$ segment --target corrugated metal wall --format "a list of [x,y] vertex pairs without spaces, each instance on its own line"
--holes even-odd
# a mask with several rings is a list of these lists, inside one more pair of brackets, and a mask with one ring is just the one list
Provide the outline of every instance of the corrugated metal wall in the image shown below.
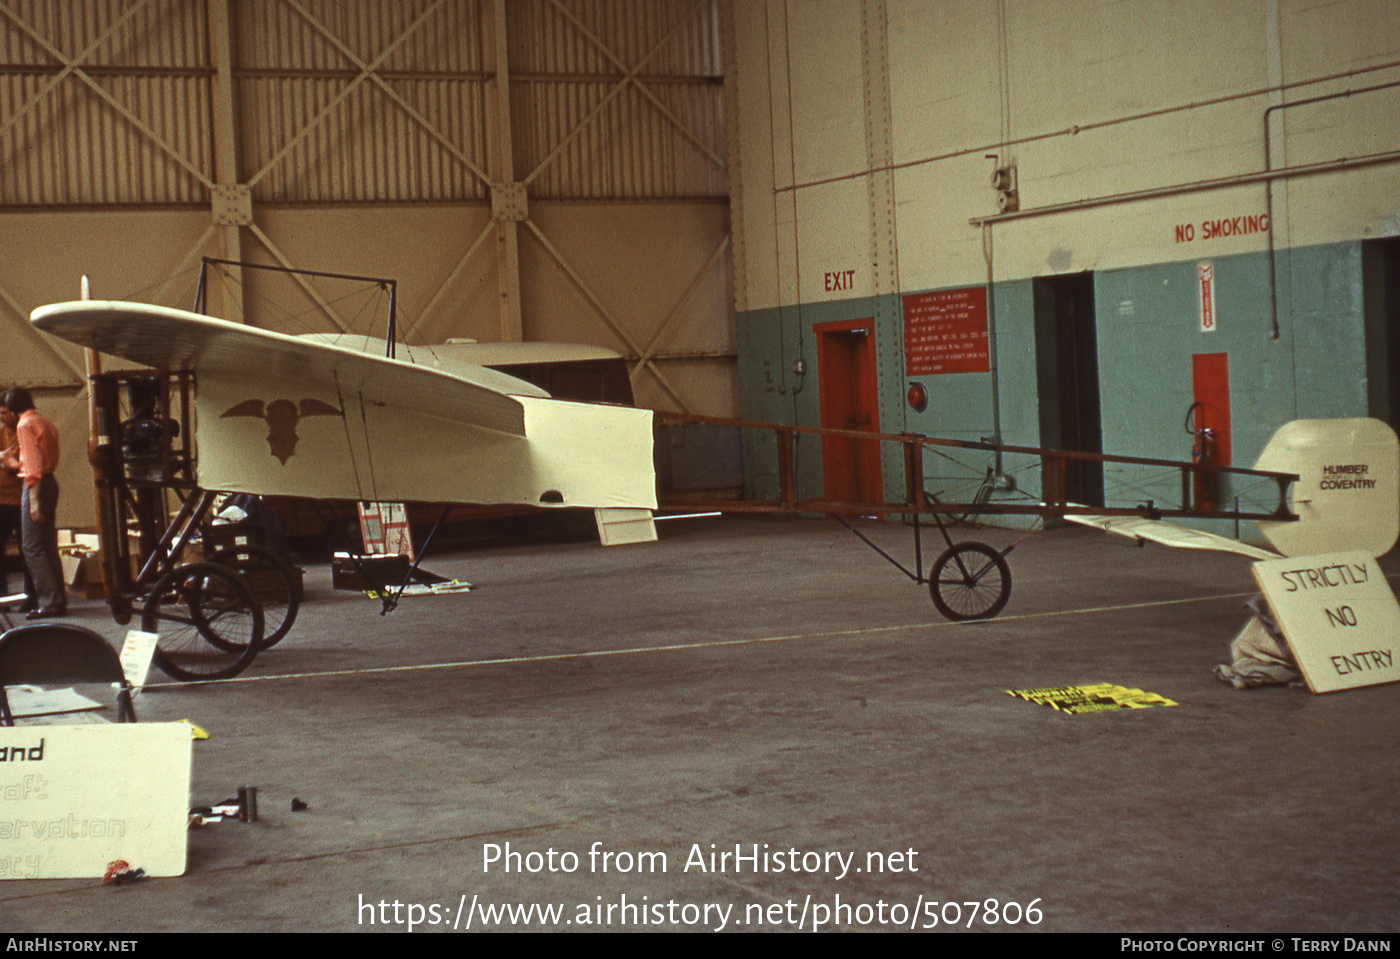
[[650,5],[618,2],[560,4],[524,3],[509,6],[516,169],[536,196],[565,199],[714,197],[726,195],[721,53],[715,4],[673,0]]
[[[493,118],[488,93],[495,76],[488,0],[317,2],[243,0],[230,6],[241,179],[262,202],[403,202],[483,199]],[[64,3],[17,0],[0,9],[0,93],[3,97],[4,168],[0,173],[0,202],[3,206],[204,204],[214,177],[211,42],[207,4],[182,0]],[[715,0],[579,2],[511,0],[506,9],[516,171],[535,197],[560,199],[718,198],[726,195],[719,8]]]
[[[9,347],[0,358],[0,381],[47,388],[51,404],[80,402],[82,363],[76,352],[36,335],[25,322],[32,307],[76,296],[79,274],[91,275],[96,296],[137,298],[186,307],[201,254],[399,279],[401,327],[418,343],[465,336],[480,339],[561,339],[610,346],[633,358],[635,392],[643,405],[729,414],[737,410],[721,36],[728,0],[77,0],[0,0],[0,332]],[[267,304],[254,294],[225,293],[222,314],[278,330],[310,304],[329,328],[351,326],[322,288],[293,292],[308,302]]]
[[487,104],[489,50],[483,50],[483,13],[480,2],[393,3],[353,4],[326,2],[293,5],[275,0],[257,0],[237,4],[234,45],[242,180],[252,185],[255,202],[424,202],[482,200],[488,195],[483,175],[491,119]]
[[0,168],[0,206],[207,204],[210,183],[210,68],[204,4],[173,0],[139,3],[120,2],[56,3],[40,0],[14,0],[0,8]]

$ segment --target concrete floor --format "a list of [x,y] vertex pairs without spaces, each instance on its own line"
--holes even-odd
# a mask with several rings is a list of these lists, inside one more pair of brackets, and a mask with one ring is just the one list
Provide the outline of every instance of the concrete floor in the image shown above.
[[[190,833],[187,875],[112,887],[88,880],[0,882],[0,924],[7,932],[322,931],[440,930],[471,915],[472,928],[634,928],[891,929],[969,923],[970,902],[999,901],[995,925],[979,914],[971,928],[1061,931],[1366,932],[1400,927],[1400,819],[1395,814],[1400,686],[1316,696],[1295,687],[1238,692],[1211,675],[1241,624],[1252,583],[1244,558],[1146,547],[1080,528],[1035,534],[1009,556],[1016,587],[1001,618],[971,627],[943,622],[926,594],[833,522],[728,518],[666,524],[661,543],[606,549],[587,543],[466,549],[431,557],[427,567],[477,584],[471,594],[409,599],[385,618],[374,600],[331,590],[326,566],[308,568],[309,599],[291,636],[236,681],[200,687],[160,685],[138,701],[142,721],[195,720],[211,737],[194,745],[193,803],[214,803],[246,783],[259,787],[259,822],[218,824]],[[1163,693],[1179,706],[1072,716],[1007,696],[1005,690],[1101,681]],[[768,869],[696,869],[692,853],[735,852],[769,854]],[[562,905],[559,919],[483,922],[482,906]],[[81,603],[74,618],[117,640],[122,634],[100,602]],[[898,526],[870,526],[871,535],[911,563],[912,537]],[[976,537],[1001,545],[1019,534],[982,530]],[[831,852],[856,856],[848,875],[827,855]],[[515,868],[485,858],[509,847]]]

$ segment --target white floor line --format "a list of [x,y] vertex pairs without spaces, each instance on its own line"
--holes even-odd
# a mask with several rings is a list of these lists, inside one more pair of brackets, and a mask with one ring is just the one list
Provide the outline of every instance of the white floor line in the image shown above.
[[983,626],[996,622],[1020,621],[1160,607],[1249,597],[1257,591],[1247,591],[1197,597],[1002,616],[990,621],[966,622],[937,621],[911,624],[692,643],[473,660],[428,664],[369,667],[353,669],[238,677],[207,681],[146,683],[143,689],[179,688],[200,685],[267,682],[415,672],[633,655],[868,635],[918,629]]

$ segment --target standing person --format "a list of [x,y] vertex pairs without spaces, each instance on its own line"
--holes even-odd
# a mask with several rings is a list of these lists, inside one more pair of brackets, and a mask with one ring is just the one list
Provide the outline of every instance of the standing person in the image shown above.
[[9,595],[9,583],[6,567],[6,555],[12,535],[21,545],[21,567],[23,571],[24,589],[27,600],[23,610],[28,611],[33,608],[34,592],[31,578],[22,557],[21,518],[22,484],[18,477],[17,438],[14,429],[16,417],[0,404],[0,456],[4,461],[0,466],[0,595]]
[[34,582],[37,607],[26,615],[30,619],[66,616],[66,594],[57,545],[56,510],[58,499],[58,484],[53,474],[58,464],[59,440],[57,429],[35,410],[30,392],[22,388],[13,388],[4,395],[3,406],[16,417],[17,453],[14,459],[23,488],[21,510],[22,538],[25,561]]

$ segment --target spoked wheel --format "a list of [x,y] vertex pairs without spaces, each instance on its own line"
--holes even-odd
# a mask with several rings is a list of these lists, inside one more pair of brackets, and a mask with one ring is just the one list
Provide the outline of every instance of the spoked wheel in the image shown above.
[[990,546],[974,542],[965,542],[952,547],[938,558],[930,572],[929,585],[932,601],[941,614],[950,620],[959,621],[979,620],[994,617],[1006,606],[1011,590],[1011,575],[1009,567],[1002,555]]
[[142,619],[142,630],[160,634],[153,661],[172,678],[187,681],[221,679],[237,675],[251,663],[262,642],[264,625],[261,608],[244,582],[230,568],[212,563],[197,563],[176,568],[157,581],[147,600]]
[[209,558],[209,562],[232,568],[243,577],[262,609],[264,624],[264,636],[258,648],[263,649],[271,647],[285,636],[295,622],[302,597],[301,581],[289,565],[272,552],[262,547],[247,545],[219,551]]

